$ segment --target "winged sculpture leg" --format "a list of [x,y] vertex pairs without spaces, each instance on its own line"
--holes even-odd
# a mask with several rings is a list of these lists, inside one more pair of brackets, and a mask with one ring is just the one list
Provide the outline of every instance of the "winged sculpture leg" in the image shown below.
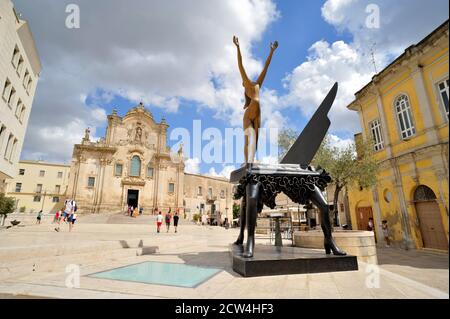
[[329,209],[328,204],[324,198],[319,188],[316,186],[315,190],[310,199],[313,204],[317,206],[321,213],[321,227],[323,231],[324,235],[324,246],[326,254],[330,254],[332,250],[334,255],[346,255],[346,252],[342,251],[335,243],[332,237],[332,227],[330,222],[329,213]]

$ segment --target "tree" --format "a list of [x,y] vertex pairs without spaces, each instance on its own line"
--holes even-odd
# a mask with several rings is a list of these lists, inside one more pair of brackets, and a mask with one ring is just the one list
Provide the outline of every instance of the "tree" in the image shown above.
[[[378,165],[373,155],[373,141],[365,142],[358,139],[356,144],[352,143],[345,147],[339,147],[333,143],[328,135],[322,143],[311,164],[317,168],[323,168],[331,175],[332,179],[331,185],[335,186],[333,197],[333,209],[330,213],[330,217],[335,215],[340,192],[347,187],[356,184],[363,188],[371,187],[376,184],[377,178]],[[286,153],[295,141],[298,135],[296,132],[290,129],[285,129],[279,135],[279,150],[280,158]]]
[[239,218],[240,216],[240,205],[238,204],[233,204],[233,219]]
[[6,197],[4,193],[0,193],[0,211],[1,221],[0,225],[3,226],[7,215],[13,212],[15,206],[15,202],[14,198],[8,197]]
[[337,211],[339,194],[345,188],[356,184],[360,187],[367,188],[376,184],[377,180],[378,164],[373,155],[373,142],[358,141],[357,143],[352,143],[344,147],[339,147],[331,142],[330,138],[327,136],[322,143],[312,162],[316,168],[323,168],[331,175],[332,179],[331,185],[335,186],[333,197],[333,210],[329,213],[332,217]]
[[287,129],[283,129],[278,136],[278,149],[279,159],[280,161],[293,144],[297,138],[298,134],[295,130],[288,128]]

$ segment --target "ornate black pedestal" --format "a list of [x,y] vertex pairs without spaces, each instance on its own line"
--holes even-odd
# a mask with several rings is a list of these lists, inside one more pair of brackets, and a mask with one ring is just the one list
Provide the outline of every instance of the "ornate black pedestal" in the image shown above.
[[279,164],[275,165],[259,164],[246,164],[246,165],[232,172],[230,178],[230,182],[238,184],[234,195],[235,199],[242,199],[241,204],[240,224],[241,226],[240,234],[235,243],[237,245],[243,245],[245,228],[247,225],[248,235],[247,243],[242,255],[245,258],[253,257],[255,242],[255,231],[257,214],[261,212],[264,205],[274,209],[276,205],[275,200],[277,195],[281,192],[285,193],[293,202],[300,204],[308,204],[311,202],[318,207],[321,213],[321,226],[324,233],[324,247],[327,254],[333,253],[335,255],[344,255],[346,254],[337,247],[332,238],[332,230],[329,217],[328,203],[323,197],[322,192],[331,180],[329,174],[323,170],[316,171],[309,167],[302,167],[296,164]]
[[242,257],[242,246],[231,245],[230,250],[233,270],[244,277],[266,276],[296,274],[346,271],[353,271],[358,270],[357,258],[354,256],[342,256],[326,255],[317,250],[311,249],[292,247],[283,247],[260,245],[256,245],[257,255],[252,258],[246,258]]

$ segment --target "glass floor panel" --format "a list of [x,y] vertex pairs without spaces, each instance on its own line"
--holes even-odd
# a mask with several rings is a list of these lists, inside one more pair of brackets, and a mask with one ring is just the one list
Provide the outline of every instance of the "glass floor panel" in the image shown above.
[[151,261],[122,267],[87,275],[90,277],[105,279],[125,281],[172,286],[193,288],[201,284],[221,271],[221,269],[195,266],[177,263],[152,262]]

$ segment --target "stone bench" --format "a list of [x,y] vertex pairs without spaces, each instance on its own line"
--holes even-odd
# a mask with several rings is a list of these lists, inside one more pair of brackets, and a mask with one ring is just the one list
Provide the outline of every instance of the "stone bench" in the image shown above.
[[[333,231],[333,237],[337,245],[342,249],[348,253],[346,254],[357,256],[358,260],[359,261],[371,264],[377,264],[377,254],[374,233],[367,231]],[[314,230],[316,231],[300,231],[294,232],[294,243],[296,247],[320,249],[324,249],[323,245],[324,237],[322,231]]]

